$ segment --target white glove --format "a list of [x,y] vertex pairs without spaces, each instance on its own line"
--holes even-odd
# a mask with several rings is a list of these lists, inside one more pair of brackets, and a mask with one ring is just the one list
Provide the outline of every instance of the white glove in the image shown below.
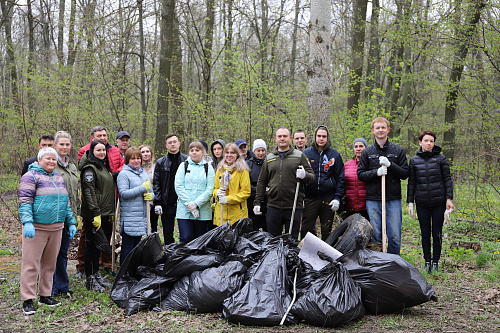
[[200,215],[199,210],[197,209],[195,209],[191,212],[194,217],[194,218],[198,218]]
[[162,215],[163,213],[161,205],[156,205],[154,210],[156,215]]
[[187,208],[188,212],[192,212],[198,208],[198,207],[195,202],[189,202],[185,204],[186,208]]
[[306,175],[306,173],[302,165],[300,165],[297,170],[296,173],[296,178],[299,179],[304,179]]
[[220,196],[219,199],[219,203],[223,204],[227,204],[228,200],[227,202],[227,197],[225,196]]
[[226,194],[226,190],[222,188],[219,188],[217,191],[217,197],[225,196]]
[[413,219],[415,219],[414,208],[414,203],[409,203],[408,206],[408,215]]
[[444,225],[450,225],[451,223],[450,215],[453,211],[453,209],[449,208],[451,209],[447,209],[444,214]]
[[384,156],[380,156],[379,159],[379,164],[383,166],[389,167],[391,164],[391,163],[388,159],[388,158]]
[[340,203],[339,200],[333,199],[335,200],[332,200],[329,204],[331,207],[332,212],[336,212],[340,207]]
[[381,166],[381,167],[377,169],[377,175],[380,176],[387,175],[387,167],[385,166]]
[[253,211],[254,215],[262,215],[261,208],[260,206],[254,206]]

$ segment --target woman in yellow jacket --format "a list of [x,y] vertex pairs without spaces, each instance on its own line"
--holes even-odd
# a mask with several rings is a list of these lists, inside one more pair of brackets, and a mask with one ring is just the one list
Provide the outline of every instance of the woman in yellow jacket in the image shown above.
[[[224,149],[224,157],[218,165],[215,177],[213,195],[216,200],[216,204],[214,212],[214,225],[218,226],[228,221],[232,224],[242,218],[248,218],[247,200],[250,196],[251,192],[251,185],[249,175],[248,167],[245,161],[241,156],[239,149],[234,143],[226,145]],[[221,212],[223,217],[221,220]]]

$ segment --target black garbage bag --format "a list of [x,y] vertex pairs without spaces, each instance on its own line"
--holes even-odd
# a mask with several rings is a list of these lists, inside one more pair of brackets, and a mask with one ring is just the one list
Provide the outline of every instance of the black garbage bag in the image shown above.
[[239,237],[239,238],[234,247],[233,253],[241,255],[244,257],[254,258],[255,259],[259,258],[263,251],[262,247],[256,244],[248,239],[244,237]]
[[364,248],[358,243],[357,248],[352,252],[345,255],[339,259],[347,269],[355,282],[361,287],[363,303],[368,312],[375,314],[388,313],[402,310],[406,308],[424,303],[432,300],[437,302],[437,296],[433,289],[417,269],[413,265],[397,255],[372,251]]
[[219,266],[224,260],[224,256],[220,254],[189,254],[190,251],[183,251],[179,250],[177,256],[168,262],[164,264],[162,275],[168,277],[178,277],[178,278],[191,275],[193,272],[207,269],[207,268]]
[[[291,298],[289,293],[288,276],[286,266],[286,256],[283,241],[280,241],[277,246],[267,252],[261,260],[258,267],[253,275],[247,283],[238,291],[230,297],[225,300],[223,304],[223,317],[227,318],[230,322],[248,325],[267,326],[279,325],[287,309],[291,302]],[[285,324],[297,323],[292,314],[288,314]]]
[[188,296],[190,310],[197,313],[208,313],[221,312],[224,300],[232,295],[242,287],[244,273],[247,269],[245,265],[238,261],[228,261],[218,267],[210,268],[203,271],[194,272],[190,277]]
[[328,265],[318,272],[316,278],[308,287],[301,290],[301,293],[292,307],[291,312],[299,318],[303,319],[308,323],[318,326],[325,327],[333,327],[340,326],[350,321],[359,319],[363,317],[365,310],[361,298],[361,291],[349,275],[348,271],[340,263],[336,263]]
[[136,283],[130,290],[125,312],[127,316],[134,314],[142,310],[152,308],[160,304],[160,303],[169,293],[171,285],[171,279],[159,276],[151,276],[149,277],[143,278]]
[[152,234],[144,238],[129,254],[122,265],[121,265],[113,284],[111,291],[111,299],[119,306],[123,308],[127,307],[127,301],[129,297],[129,290],[142,278],[136,274],[138,267],[142,265],[144,266],[153,267],[156,265],[155,259],[161,254],[162,250],[161,241],[157,232]]
[[172,289],[170,293],[160,302],[160,309],[168,311],[168,310],[173,311],[188,311],[188,293],[190,277],[186,276],[179,280],[174,284]]
[[266,232],[257,231],[253,231],[243,235],[243,237],[247,239],[257,245],[261,247],[265,245],[269,240],[273,238],[273,237],[270,233]]
[[97,232],[95,227],[92,227],[92,231],[94,238],[95,245],[98,250],[104,253],[111,254],[112,252],[112,248],[104,232],[103,228],[99,228]]

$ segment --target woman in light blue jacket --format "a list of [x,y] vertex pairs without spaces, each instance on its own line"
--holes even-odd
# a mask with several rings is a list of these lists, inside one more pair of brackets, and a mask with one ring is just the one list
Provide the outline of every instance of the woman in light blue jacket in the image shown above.
[[215,174],[213,169],[203,158],[206,152],[201,142],[197,141],[189,144],[189,157],[186,162],[182,163],[179,167],[176,174],[174,185],[178,198],[176,216],[178,222],[180,238],[180,242],[187,243],[207,232],[209,227],[212,222],[212,214],[210,202],[214,185]]
[[151,181],[148,175],[141,167],[142,161],[142,156],[140,150],[136,147],[129,147],[125,153],[125,164],[117,179],[120,201],[120,233],[122,236],[122,243],[120,261],[122,265],[127,256],[140,241],[142,236],[148,234],[147,211],[149,208],[148,201],[153,201],[153,191],[151,187]]

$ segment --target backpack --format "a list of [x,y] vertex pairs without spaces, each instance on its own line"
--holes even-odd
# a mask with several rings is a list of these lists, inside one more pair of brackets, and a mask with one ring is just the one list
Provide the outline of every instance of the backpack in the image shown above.
[[[188,165],[189,165],[188,161],[186,161],[184,162],[185,168],[185,174],[187,174],[189,170],[188,169]],[[204,164],[205,172],[205,173],[208,178],[208,163],[206,163]]]

